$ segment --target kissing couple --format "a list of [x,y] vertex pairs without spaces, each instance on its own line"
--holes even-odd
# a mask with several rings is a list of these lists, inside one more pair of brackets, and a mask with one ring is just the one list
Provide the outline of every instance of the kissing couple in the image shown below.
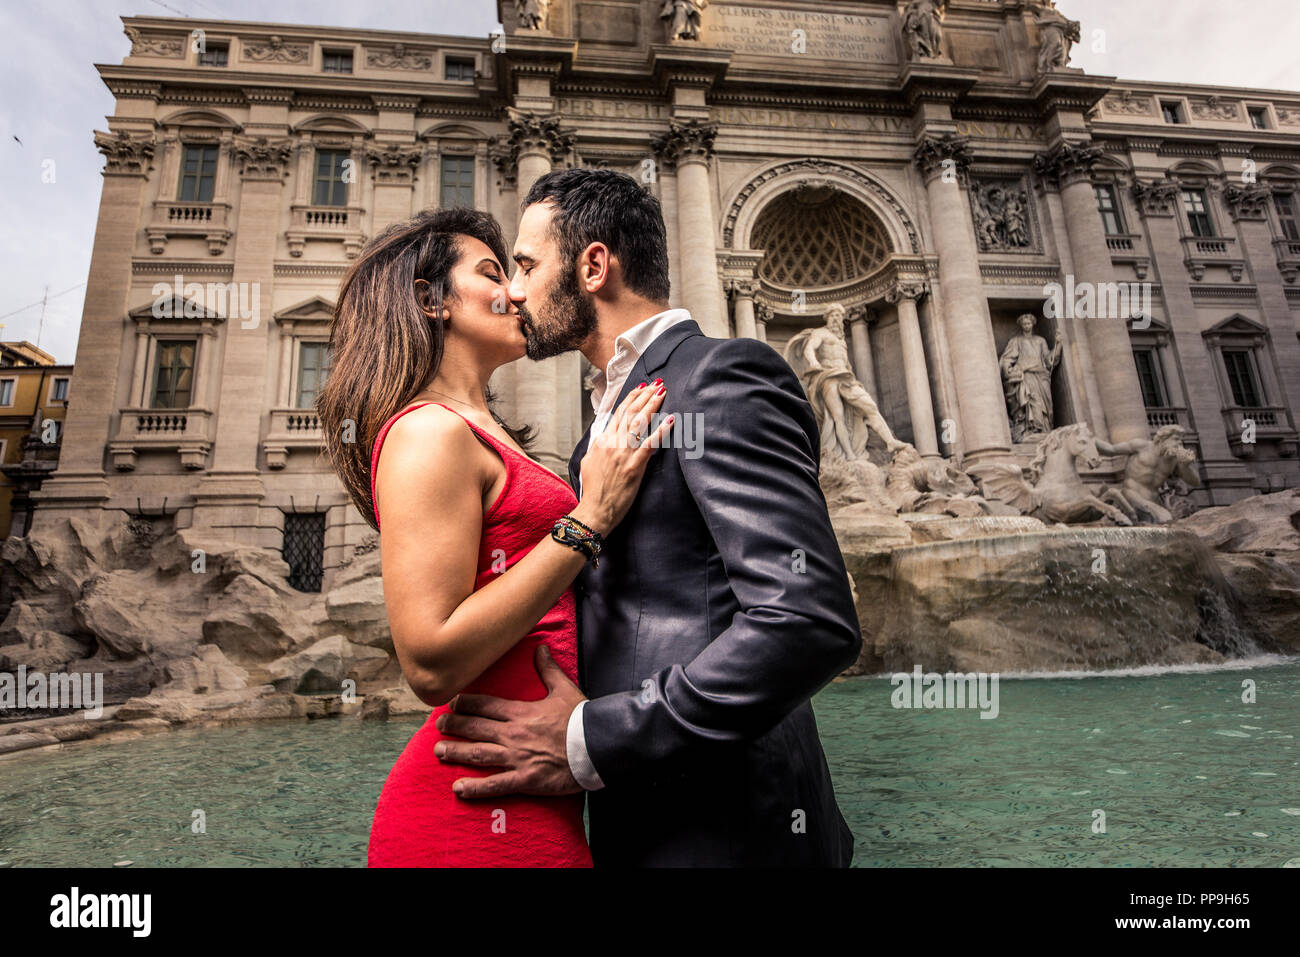
[[[706,337],[686,310],[670,308],[666,233],[660,203],[628,175],[580,167],[544,175],[527,192],[512,257],[493,216],[465,208],[431,210],[388,228],[367,245],[342,282],[330,336],[332,368],[317,401],[329,457],[354,503],[380,533],[384,598],[396,654],[409,686],[434,710],[395,762],[378,799],[369,840],[369,866],[848,866],[854,841],[837,805],[809,699],[859,655],[861,637],[849,581],[818,482],[820,443],[815,416],[793,371],[772,347],[756,339]],[[528,430],[508,427],[491,409],[487,382],[495,369],[525,356],[538,361],[576,348],[595,366],[593,424],[572,455],[568,483],[527,455]],[[684,449],[671,430],[689,415],[701,441]],[[682,264],[683,269],[715,269],[713,261]],[[519,364],[520,393],[533,368]]]

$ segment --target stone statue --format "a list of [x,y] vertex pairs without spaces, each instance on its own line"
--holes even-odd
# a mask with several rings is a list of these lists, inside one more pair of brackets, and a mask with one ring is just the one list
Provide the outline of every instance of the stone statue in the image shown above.
[[1104,501],[1084,484],[1078,473],[1077,460],[1082,457],[1088,469],[1097,469],[1101,463],[1099,447],[1087,423],[1078,423],[1053,430],[1039,444],[1030,466],[1027,482],[1019,466],[1011,464],[987,463],[981,476],[982,489],[986,497],[1011,505],[1021,512],[1051,523],[1077,524],[1107,518],[1121,526],[1130,526],[1134,523],[1122,510]]
[[944,0],[911,0],[902,16],[902,30],[912,59],[932,59],[942,57],[942,16],[945,4]]
[[947,514],[956,517],[977,517],[1002,511],[984,500],[970,477],[947,461],[926,461],[914,446],[905,444],[893,454],[887,473],[886,487],[891,500],[901,512]]
[[1168,523],[1175,517],[1160,501],[1162,487],[1173,480],[1194,488],[1200,485],[1195,453],[1183,445],[1184,427],[1174,424],[1161,427],[1151,440],[1137,439],[1113,445],[1100,440],[1095,443],[1099,451],[1107,455],[1127,455],[1123,481],[1120,486],[1106,490],[1103,497],[1115,504],[1136,522],[1141,521],[1143,512],[1156,524]]
[[1032,333],[1037,319],[1029,312],[1018,317],[1018,323],[1022,331],[1008,342],[1000,358],[1000,366],[1011,427],[1013,442],[1023,442],[1030,436],[1048,433],[1053,429],[1053,401],[1051,391],[1052,374],[1061,360],[1063,348],[1058,331],[1055,345],[1049,350],[1045,339]]
[[844,337],[845,308],[836,302],[827,309],[824,327],[804,330],[792,338],[786,348],[785,357],[800,378],[820,425],[823,456],[850,461],[866,458],[866,448],[872,428],[880,435],[891,454],[903,446],[883,419],[875,402],[852,370]]
[[1038,72],[1046,72],[1067,67],[1070,58],[1072,44],[1081,40],[1081,24],[1066,17],[1056,9],[1053,0],[1047,0],[1034,6],[1035,22],[1039,30],[1040,44],[1038,59]]
[[550,0],[516,0],[516,4],[519,26],[524,29],[535,30],[547,30],[547,22]]
[[708,0],[665,0],[660,15],[660,19],[668,21],[668,40],[698,40],[702,11],[708,4]]

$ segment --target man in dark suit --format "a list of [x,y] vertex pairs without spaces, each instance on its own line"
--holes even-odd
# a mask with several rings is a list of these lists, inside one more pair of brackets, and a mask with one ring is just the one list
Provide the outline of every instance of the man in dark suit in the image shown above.
[[820,442],[816,420],[795,374],[773,348],[754,340],[706,337],[685,310],[669,309],[665,232],[658,202],[629,177],[612,171],[576,169],[552,173],[537,181],[524,202],[511,295],[521,305],[531,358],[580,348],[598,370],[593,395],[597,419],[570,461],[570,481],[578,488],[580,463],[591,437],[636,385],[660,378],[668,389],[663,413],[676,416],[668,444],[654,453],[631,511],[606,539],[596,567],[587,567],[578,579],[580,692],[541,651],[538,665],[551,693],[543,701],[522,703],[462,694],[442,727],[446,733],[494,744],[487,751],[469,743],[445,742],[443,761],[503,765],[503,773],[457,781],[457,794],[474,799],[510,793],[557,794],[588,790],[591,848],[596,866],[848,866],[853,836],[839,813],[809,698],[857,658],[861,637],[846,571],[818,482]]

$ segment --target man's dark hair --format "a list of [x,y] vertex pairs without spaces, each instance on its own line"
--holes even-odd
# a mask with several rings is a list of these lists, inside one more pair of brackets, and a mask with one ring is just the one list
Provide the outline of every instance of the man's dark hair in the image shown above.
[[521,205],[522,210],[535,203],[552,202],[554,207],[551,229],[563,258],[571,266],[591,243],[602,242],[620,262],[624,282],[633,292],[655,303],[667,302],[670,286],[665,226],[659,201],[630,176],[613,170],[576,168],[556,171],[543,176],[535,182]]

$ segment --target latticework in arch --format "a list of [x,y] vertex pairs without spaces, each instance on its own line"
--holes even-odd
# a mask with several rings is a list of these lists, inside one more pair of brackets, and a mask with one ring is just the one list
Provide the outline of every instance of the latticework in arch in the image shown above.
[[777,198],[760,213],[752,233],[751,248],[766,250],[759,272],[763,278],[777,285],[792,288],[810,288],[839,285],[870,274],[885,262],[891,250],[883,225],[864,205],[846,194],[832,188],[802,188],[787,193]]

